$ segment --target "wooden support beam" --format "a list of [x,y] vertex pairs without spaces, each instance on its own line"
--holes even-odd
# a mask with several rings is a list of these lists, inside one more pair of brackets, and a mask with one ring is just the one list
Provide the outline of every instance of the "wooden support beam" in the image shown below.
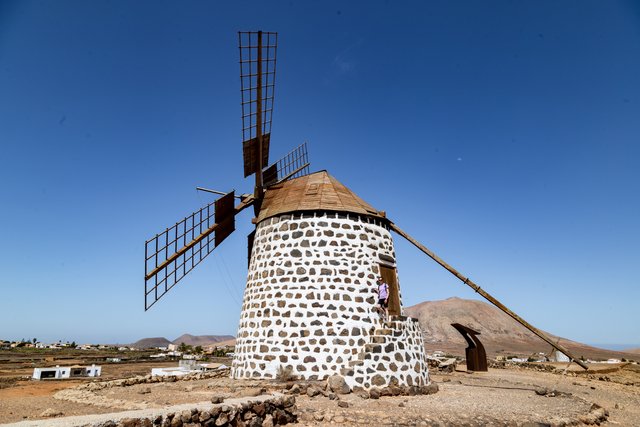
[[568,356],[573,361],[586,370],[588,370],[588,366],[582,361],[576,358],[565,348],[559,344],[553,341],[544,333],[530,324],[508,308],[468,278],[464,276],[430,250],[409,235],[392,222],[390,222],[390,228],[403,237],[436,262],[491,303],[511,317],[554,348]]

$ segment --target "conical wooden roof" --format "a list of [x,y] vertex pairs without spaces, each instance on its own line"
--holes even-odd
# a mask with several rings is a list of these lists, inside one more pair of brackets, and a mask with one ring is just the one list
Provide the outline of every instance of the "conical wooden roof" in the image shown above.
[[270,187],[266,190],[261,209],[257,219],[258,222],[268,218],[282,214],[303,211],[331,211],[355,213],[384,219],[384,213],[378,211],[356,195],[349,189],[325,171],[321,171],[290,180]]

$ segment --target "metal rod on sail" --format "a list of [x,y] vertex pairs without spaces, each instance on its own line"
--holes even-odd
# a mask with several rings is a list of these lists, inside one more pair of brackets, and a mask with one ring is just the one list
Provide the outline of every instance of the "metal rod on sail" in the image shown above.
[[548,343],[554,348],[563,353],[580,366],[588,371],[588,366],[582,361],[571,354],[567,349],[553,341],[544,333],[530,324],[505,306],[475,283],[468,278],[464,276],[430,250],[407,234],[391,221],[390,228],[403,237],[424,253],[435,261],[460,280],[519,323],[528,329],[540,338]]
[[[215,194],[220,195],[225,195],[229,193],[230,192],[226,192],[200,187],[196,187],[196,190]],[[235,198],[239,199],[243,200],[242,199],[246,198],[246,195],[236,195]]]

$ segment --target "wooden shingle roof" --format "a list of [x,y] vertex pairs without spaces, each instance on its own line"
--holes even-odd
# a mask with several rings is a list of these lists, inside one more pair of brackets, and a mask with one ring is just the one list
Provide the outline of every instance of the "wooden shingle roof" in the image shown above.
[[384,219],[384,213],[379,212],[330,175],[325,171],[321,171],[290,180],[270,187],[266,190],[261,209],[257,219],[258,222],[268,218],[282,214],[303,211],[331,211],[355,213]]

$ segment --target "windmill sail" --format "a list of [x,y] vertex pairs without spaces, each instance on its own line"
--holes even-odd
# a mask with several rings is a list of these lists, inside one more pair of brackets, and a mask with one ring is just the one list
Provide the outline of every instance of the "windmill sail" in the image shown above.
[[275,87],[276,58],[277,46],[277,33],[257,31],[258,32],[239,32],[240,67],[243,145],[244,174],[245,178],[256,172],[257,186],[261,186],[262,170],[268,163],[269,148]]
[[205,206],[145,242],[145,311],[153,305],[205,258],[235,229],[235,215],[254,202],[251,196],[245,198],[238,206],[234,207],[235,192],[230,192],[216,201]]
[[294,178],[309,174],[309,162],[306,142],[305,142],[294,149],[282,158],[264,170],[263,177],[264,185],[268,186]]

